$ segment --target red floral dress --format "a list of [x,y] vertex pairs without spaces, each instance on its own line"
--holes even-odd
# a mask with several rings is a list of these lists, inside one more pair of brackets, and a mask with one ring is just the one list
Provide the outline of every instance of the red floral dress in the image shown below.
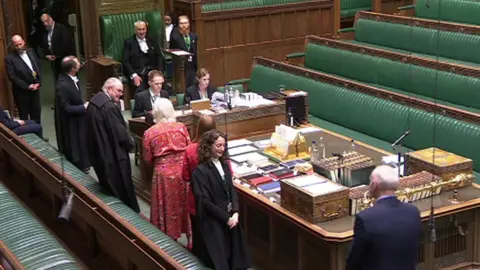
[[187,210],[187,184],[182,178],[182,168],[185,150],[190,141],[188,131],[184,124],[180,123],[160,123],[151,127],[144,133],[143,148],[143,157],[146,162],[153,163],[154,169],[151,194],[151,213],[150,222],[164,232],[173,239],[178,239],[182,233],[186,233],[189,239],[189,248],[191,245],[191,226]]

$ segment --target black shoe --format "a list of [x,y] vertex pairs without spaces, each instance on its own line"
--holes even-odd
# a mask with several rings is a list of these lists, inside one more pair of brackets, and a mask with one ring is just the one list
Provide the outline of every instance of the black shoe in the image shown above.
[[91,169],[91,167],[89,167],[84,169],[83,168],[83,172],[86,174],[88,174]]
[[49,142],[49,138],[45,137],[42,139],[46,142]]

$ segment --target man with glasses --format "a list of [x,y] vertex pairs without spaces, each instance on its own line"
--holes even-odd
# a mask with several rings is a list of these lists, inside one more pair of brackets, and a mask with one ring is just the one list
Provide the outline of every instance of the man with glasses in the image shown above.
[[88,105],[86,114],[87,142],[88,151],[91,163],[98,178],[100,184],[106,191],[111,193],[132,209],[138,213],[140,211],[132,180],[129,152],[134,149],[135,143],[128,130],[120,109],[118,103],[123,93],[123,84],[117,77],[112,77],[106,80],[102,88],[103,91],[96,94],[90,101]]

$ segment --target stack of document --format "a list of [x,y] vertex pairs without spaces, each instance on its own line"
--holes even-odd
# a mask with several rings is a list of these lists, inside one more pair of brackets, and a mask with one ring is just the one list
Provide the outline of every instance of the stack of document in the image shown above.
[[228,152],[230,156],[233,156],[246,153],[255,152],[259,150],[253,146],[249,145],[244,145],[246,146],[243,146],[232,148],[229,147],[229,148]]
[[245,139],[240,139],[236,140],[228,141],[228,149],[233,148],[241,146],[250,145],[252,144],[252,141]]

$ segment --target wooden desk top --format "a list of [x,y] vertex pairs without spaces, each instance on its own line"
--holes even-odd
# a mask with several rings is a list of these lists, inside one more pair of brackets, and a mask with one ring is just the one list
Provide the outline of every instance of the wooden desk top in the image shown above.
[[[270,194],[265,195],[256,193],[241,184],[235,183],[238,192],[244,195],[248,199],[253,201],[258,205],[292,222],[310,233],[327,241],[340,242],[350,241],[353,236],[353,228],[355,217],[350,215],[346,217],[314,224],[307,221],[290,211],[283,208],[278,200],[275,202],[270,201],[270,197],[275,196]],[[460,200],[464,203],[456,204],[452,204],[449,200],[453,192],[444,192],[439,195],[433,197],[433,203],[435,210],[435,218],[479,207],[480,203],[480,187],[475,184],[473,186],[459,189],[459,194]],[[341,153],[350,146],[351,139],[327,130],[323,130],[323,140],[326,146],[328,157],[333,152]],[[391,153],[382,150],[360,142],[356,142],[356,151],[362,154],[367,155],[373,158],[376,164],[381,164],[381,158],[385,155],[391,155]],[[427,198],[412,203],[421,211],[422,220],[427,220],[430,213],[430,208],[431,198]],[[250,140],[254,141],[268,138],[267,134],[248,138]]]

